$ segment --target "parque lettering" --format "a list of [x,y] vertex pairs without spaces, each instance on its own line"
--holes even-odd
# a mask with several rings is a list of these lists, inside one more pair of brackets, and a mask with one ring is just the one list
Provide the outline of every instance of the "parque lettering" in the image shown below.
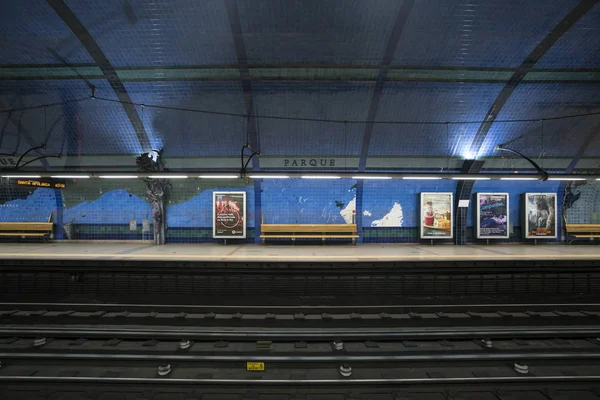
[[16,162],[14,158],[10,157],[0,157],[0,166],[15,166],[16,164]]
[[284,166],[287,167],[335,167],[336,159],[320,158],[313,158],[309,159],[303,158],[301,159],[284,159]]

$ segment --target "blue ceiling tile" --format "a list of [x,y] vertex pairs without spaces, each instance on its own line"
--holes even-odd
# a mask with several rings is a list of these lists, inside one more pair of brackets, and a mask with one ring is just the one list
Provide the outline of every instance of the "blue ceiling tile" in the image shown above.
[[[509,143],[512,148],[531,156],[540,156],[544,151],[544,156],[574,156],[595,125],[593,117],[569,119],[544,121],[542,133],[542,122],[513,123],[494,123],[482,147],[480,156],[491,155],[495,146],[499,144]],[[497,120],[539,119],[558,116],[583,114],[600,110],[600,91],[596,85],[584,84],[520,84],[498,115]]]
[[[139,106],[138,110],[154,147],[163,149],[166,156],[214,156],[239,155],[240,150],[246,141],[246,118],[184,111],[169,110],[146,107],[142,110]],[[133,101],[137,103],[182,108],[239,114],[245,113],[241,84],[237,82],[128,82],[126,87]]]
[[[134,130],[121,105],[117,103],[89,99],[79,102],[46,108],[46,121],[44,125],[44,109],[40,108],[21,112],[15,112],[10,115],[11,122],[5,126],[4,134],[6,138],[13,137],[3,142],[0,151],[22,153],[32,146],[25,140],[25,134],[29,135],[37,146],[47,141],[47,153],[58,154],[139,154],[141,149]],[[84,81],[55,81],[43,80],[41,81],[0,81],[0,99],[4,105],[14,108],[59,102],[89,97],[91,92]],[[117,100],[107,80],[93,80],[89,82],[97,87],[99,97]]]
[[[397,83],[388,82],[384,87],[377,116],[377,121],[426,121],[433,122],[480,121],[484,118],[489,106],[502,88],[502,84],[444,83],[419,83],[415,82]],[[375,124],[369,154],[371,156],[405,156],[436,155],[465,157],[471,141],[478,128],[478,124],[445,125],[415,124]]]
[[380,64],[389,36],[402,2],[397,0],[359,1],[361,0],[315,0],[272,2],[262,2],[251,0],[238,1],[240,16],[249,64],[279,64],[283,63],[296,64]]
[[371,83],[277,83],[260,82],[253,85],[253,92],[255,109],[259,119],[259,136],[261,151],[266,155],[359,155],[362,143],[362,136],[365,128],[364,124],[349,124],[329,122],[282,120],[260,118],[260,115],[282,116],[331,120],[365,120],[367,116],[368,104],[371,98],[373,86]]
[[559,39],[540,61],[536,64],[536,68],[592,68],[596,69],[600,68],[600,4],[597,4],[568,31]]
[[0,19],[0,64],[59,64],[63,61],[54,54],[57,54],[70,63],[89,63],[93,61],[76,37],[49,5],[45,1],[33,0],[5,0],[1,6]]
[[207,0],[197,1],[183,0],[161,1],[129,0],[119,1],[88,0],[84,1],[67,1],[70,7],[96,40],[111,63],[115,66],[144,66],[228,64],[237,62],[233,42],[224,0]]
[[552,0],[536,1],[509,0],[475,1],[452,0],[448,1],[426,0],[418,0],[415,4],[396,50],[393,61],[393,65],[430,66],[467,66],[516,68],[557,23],[561,21],[578,2],[574,0],[556,1]]

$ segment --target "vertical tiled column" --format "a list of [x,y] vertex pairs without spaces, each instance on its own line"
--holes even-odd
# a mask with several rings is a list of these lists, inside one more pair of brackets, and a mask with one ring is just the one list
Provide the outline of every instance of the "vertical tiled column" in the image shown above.
[[359,237],[357,240],[358,244],[363,242],[363,225],[362,221],[363,213],[363,202],[364,184],[364,180],[358,179],[356,185],[356,202],[355,211],[356,209],[355,218],[355,222],[357,226],[357,233]]
[[55,225],[55,239],[60,240],[64,239],[64,229],[63,227],[64,223],[63,216],[64,210],[62,194],[62,190],[58,189],[54,189],[54,191],[56,202],[56,211],[54,223]]
[[261,179],[254,179],[254,192],[255,200],[254,198],[255,209],[253,210],[255,223],[254,228],[254,243],[258,244],[260,243],[261,225],[262,219],[261,221],[262,211],[262,196]]
[[[456,245],[465,245],[467,242],[467,214],[473,205],[471,203],[469,208],[465,207],[458,207],[460,200],[471,200],[472,190],[475,182],[471,180],[459,180],[456,187],[455,204],[454,241]],[[481,170],[484,162],[475,160],[466,160],[463,165],[461,173],[475,173]]]

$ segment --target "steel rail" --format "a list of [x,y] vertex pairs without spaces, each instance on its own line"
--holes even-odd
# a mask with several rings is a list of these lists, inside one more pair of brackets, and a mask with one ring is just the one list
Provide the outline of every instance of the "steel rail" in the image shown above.
[[418,362],[471,361],[516,361],[525,359],[529,361],[536,360],[579,360],[600,359],[600,351],[591,351],[587,348],[580,351],[537,351],[533,352],[512,351],[492,352],[486,353],[482,350],[478,352],[466,352],[450,351],[446,353],[440,352],[421,352],[413,354],[408,353],[379,355],[348,355],[344,354],[326,355],[309,354],[301,355],[280,355],[269,353],[242,353],[234,355],[222,354],[168,354],[105,352],[100,353],[82,352],[43,352],[43,350],[32,352],[17,351],[13,352],[0,352],[0,358],[5,359],[49,360],[140,361],[197,362],[246,362],[250,361],[269,362],[296,362],[300,363],[325,362],[345,363],[350,362]]
[[414,339],[435,339],[512,338],[593,337],[600,336],[600,325],[592,326],[545,326],[533,327],[523,326],[501,327],[439,327],[405,328],[356,329],[340,328],[320,329],[310,328],[300,329],[296,328],[284,329],[254,328],[203,328],[173,327],[121,328],[106,326],[83,327],[74,325],[69,327],[35,326],[5,326],[0,326],[0,336],[38,337],[132,338],[215,340],[263,340],[267,339],[288,340],[304,339],[313,341],[325,338],[352,340],[383,339],[409,340]]
[[111,303],[66,303],[52,302],[48,303],[36,302],[0,302],[0,307],[47,307],[80,307],[103,308],[143,308],[196,309],[231,309],[236,310],[241,308],[263,310],[275,309],[279,310],[294,309],[320,310],[325,309],[344,309],[348,310],[357,309],[407,309],[412,308],[417,309],[430,308],[434,309],[441,308],[447,309],[452,308],[468,309],[475,308],[563,308],[600,307],[600,303],[492,303],[484,304],[480,303],[476,304],[429,304],[383,305],[281,305],[203,305],[177,304],[151,304],[121,303],[117,304]]
[[363,379],[307,379],[303,380],[291,379],[218,379],[182,378],[132,378],[106,377],[80,377],[30,376],[0,376],[0,382],[49,382],[72,383],[95,383],[118,384],[179,384],[202,385],[235,385],[258,386],[297,385],[386,385],[453,384],[520,383],[581,382],[600,381],[600,375],[565,376],[557,375],[549,376],[532,376],[522,377],[518,376],[508,377],[484,377],[478,378],[474,377],[454,378],[417,378]]

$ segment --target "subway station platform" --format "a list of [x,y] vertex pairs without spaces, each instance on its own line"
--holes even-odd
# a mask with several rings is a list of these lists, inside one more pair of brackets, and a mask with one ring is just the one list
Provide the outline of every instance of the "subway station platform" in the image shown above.
[[600,260],[600,245],[539,244],[535,245],[514,244],[474,245],[459,246],[451,245],[380,244],[332,245],[258,245],[246,244],[242,245],[188,244],[172,244],[161,246],[138,243],[2,243],[0,247],[0,259],[80,260],[183,261],[242,261],[289,262],[300,261],[315,262],[324,261],[333,262],[356,261],[491,261],[532,260]]

